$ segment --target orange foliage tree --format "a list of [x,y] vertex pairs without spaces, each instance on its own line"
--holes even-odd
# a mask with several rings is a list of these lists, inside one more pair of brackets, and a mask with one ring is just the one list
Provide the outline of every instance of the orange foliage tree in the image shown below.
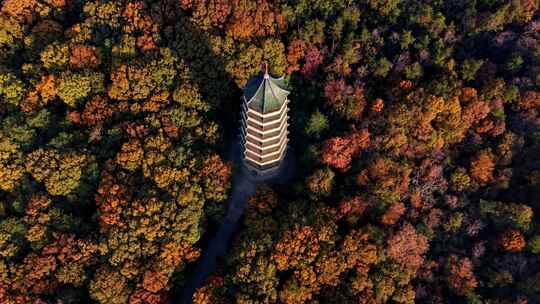
[[232,0],[232,13],[227,26],[227,33],[232,37],[236,39],[249,39],[269,35],[273,35],[280,32],[286,28],[286,21],[283,15],[274,8],[274,4],[272,2],[265,0],[261,0],[250,2],[238,0]]
[[93,97],[90,101],[86,103],[85,108],[82,114],[82,119],[85,124],[92,126],[103,122],[112,116],[113,110],[109,103],[108,98],[98,95]]
[[312,226],[305,226],[301,227],[297,226],[293,230],[284,232],[280,241],[275,246],[275,252],[273,255],[273,259],[275,262],[278,270],[298,268],[310,263],[314,260],[318,253],[320,246],[318,237]]
[[321,162],[337,169],[343,172],[348,171],[350,168],[352,158],[358,154],[362,150],[368,147],[370,142],[369,138],[369,134],[367,130],[363,130],[359,132],[354,132],[344,137],[337,137],[327,140],[323,145],[321,156]]
[[493,173],[495,165],[494,158],[495,158],[492,152],[488,150],[484,150],[479,152],[475,158],[471,160],[470,167],[470,171],[471,177],[480,183],[483,184],[490,182],[493,178]]
[[71,47],[70,62],[71,66],[75,68],[92,68],[97,66],[100,62],[95,48],[96,47],[78,44]]
[[521,231],[513,229],[514,230],[509,230],[504,232],[499,236],[498,241],[499,244],[504,251],[513,252],[519,252],[524,248],[526,244],[525,239]]
[[287,50],[287,60],[289,65],[287,69],[287,73],[292,73],[292,72],[300,70],[300,66],[299,62],[305,57],[306,49],[306,44],[302,40],[296,39],[289,43]]

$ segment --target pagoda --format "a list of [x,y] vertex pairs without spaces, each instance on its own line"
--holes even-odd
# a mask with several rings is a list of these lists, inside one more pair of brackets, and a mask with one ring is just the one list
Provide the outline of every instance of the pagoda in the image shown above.
[[272,77],[268,72],[267,66],[264,72],[249,79],[243,91],[241,117],[241,142],[243,153],[243,161],[248,170],[257,176],[263,176],[270,175],[278,169],[285,155],[288,142],[288,94],[290,93],[285,85],[283,77],[277,78]]

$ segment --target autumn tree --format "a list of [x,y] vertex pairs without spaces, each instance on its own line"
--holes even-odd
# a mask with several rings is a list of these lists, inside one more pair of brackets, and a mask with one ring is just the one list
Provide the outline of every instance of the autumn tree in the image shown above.
[[123,100],[132,99],[139,100],[147,98],[150,94],[157,93],[168,90],[172,84],[176,73],[174,66],[178,59],[169,49],[161,49],[159,58],[146,62],[135,62],[129,65],[124,64],[114,67],[110,77],[112,82],[107,91],[110,98],[118,100]]
[[461,258],[456,255],[450,255],[446,263],[447,279],[450,288],[458,295],[463,296],[474,290],[477,286],[478,283],[473,271],[473,265],[471,261],[466,257]]
[[333,181],[335,174],[332,170],[328,168],[323,168],[325,169],[320,169],[316,171],[311,175],[307,178],[306,182],[308,189],[312,192],[317,195],[325,196],[329,195],[332,190]]
[[71,153],[67,153],[63,154],[53,149],[39,149],[27,155],[26,160],[26,169],[38,182],[44,182],[48,192],[53,195],[66,195],[74,191],[79,185],[81,177],[83,173],[83,168],[89,158],[83,154]]
[[214,154],[209,156],[204,162],[201,172],[202,182],[206,190],[205,195],[207,200],[216,201],[223,201],[226,197],[226,192],[230,186],[231,166],[230,164],[225,164],[218,155]]
[[129,290],[124,277],[119,272],[112,269],[104,268],[100,268],[96,274],[90,285],[89,291],[92,298],[100,303],[127,303],[128,301]]
[[283,15],[275,8],[273,3],[265,0],[253,2],[248,2],[236,0],[232,0],[232,10],[230,19],[227,25],[227,34],[236,39],[247,39],[275,34],[280,32],[286,28],[286,21]]
[[522,250],[525,246],[525,240],[523,234],[518,230],[509,230],[502,233],[498,238],[498,242],[502,249],[509,252],[518,252]]
[[326,141],[323,146],[321,156],[321,162],[342,171],[346,171],[350,169],[350,165],[353,157],[357,155],[362,150],[368,147],[370,142],[369,139],[369,134],[367,130],[361,130],[363,131],[353,133],[344,137],[338,137],[332,138]]
[[13,189],[18,183],[24,172],[23,161],[23,154],[20,150],[19,145],[15,143],[7,137],[0,133],[0,189],[5,191],[9,191]]
[[96,95],[89,101],[85,105],[84,110],[82,114],[82,121],[86,124],[92,126],[97,124],[102,123],[113,115],[113,109],[110,104],[107,98],[102,96]]
[[324,87],[324,93],[327,100],[327,104],[338,114],[348,119],[356,120],[360,118],[366,104],[364,92],[363,84],[357,83],[353,86],[348,84],[343,80],[331,80]]
[[409,267],[413,269],[418,269],[422,264],[424,259],[423,255],[425,254],[429,247],[427,238],[423,235],[418,233],[411,224],[405,223],[399,231],[390,237],[387,241],[388,248],[387,251],[388,255],[398,263],[405,267]]
[[305,62],[300,71],[305,78],[311,79],[315,76],[317,71],[323,63],[325,54],[325,50],[320,49],[315,46],[310,46],[305,52]]
[[383,215],[381,219],[381,223],[385,225],[391,225],[395,224],[404,213],[406,210],[406,208],[403,203],[398,203],[391,205],[388,209]]
[[23,97],[24,84],[12,73],[0,72],[0,96],[2,96],[2,101],[8,103],[18,106],[20,101]]
[[83,71],[85,72],[78,73],[66,72],[61,74],[58,80],[57,93],[63,102],[72,107],[77,106],[79,102],[93,94],[104,92],[104,78],[103,74],[95,72]]
[[490,182],[493,178],[493,173],[495,165],[494,160],[494,155],[489,151],[484,150],[479,153],[475,158],[471,160],[470,165],[470,171],[471,177],[480,183],[483,184]]
[[525,204],[492,201],[480,200],[480,214],[491,219],[497,228],[501,228],[509,225],[515,229],[519,229],[525,231],[529,229],[531,225],[533,217],[533,209],[529,206]]
[[99,61],[98,56],[96,52],[96,48],[91,46],[83,45],[78,44],[71,47],[70,52],[70,57],[69,61],[71,66],[75,68],[92,68],[98,65]]
[[320,247],[318,237],[312,227],[306,226],[302,227],[295,227],[294,230],[285,232],[282,236],[281,241],[276,244],[275,247],[273,258],[276,264],[278,270],[301,268],[303,265],[311,263],[317,255]]
[[306,55],[306,45],[303,41],[299,39],[295,39],[288,44],[287,51],[287,61],[289,66],[286,73],[292,73],[292,72],[300,70],[300,62]]

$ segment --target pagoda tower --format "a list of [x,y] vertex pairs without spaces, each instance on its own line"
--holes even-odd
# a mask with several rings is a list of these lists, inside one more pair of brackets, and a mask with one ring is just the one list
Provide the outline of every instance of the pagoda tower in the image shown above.
[[264,74],[257,75],[249,79],[244,89],[241,116],[241,141],[244,165],[253,173],[258,176],[263,176],[270,175],[278,169],[286,153],[288,141],[288,94],[290,93],[285,85],[283,77],[275,78],[270,75],[266,66]]

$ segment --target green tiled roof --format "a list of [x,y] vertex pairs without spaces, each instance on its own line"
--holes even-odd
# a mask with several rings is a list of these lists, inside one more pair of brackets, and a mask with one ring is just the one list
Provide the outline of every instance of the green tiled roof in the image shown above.
[[280,109],[283,104],[286,100],[289,93],[282,77],[278,78],[274,78],[267,73],[251,77],[244,88],[244,95],[247,101],[248,107],[260,113],[264,114],[275,111]]

